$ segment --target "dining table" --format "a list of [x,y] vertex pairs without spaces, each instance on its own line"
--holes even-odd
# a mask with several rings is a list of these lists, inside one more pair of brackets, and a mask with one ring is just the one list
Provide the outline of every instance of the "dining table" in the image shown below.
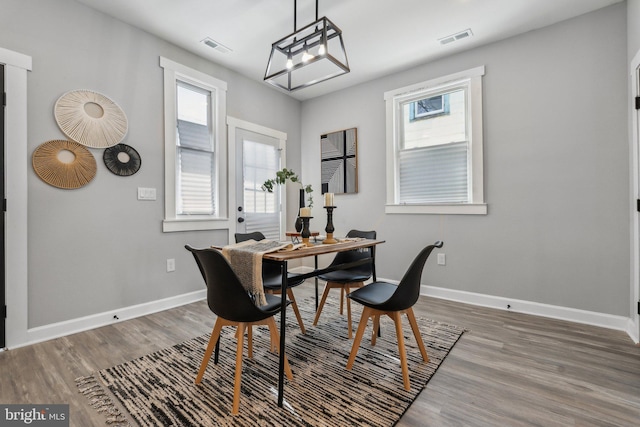
[[[380,244],[384,243],[384,240],[368,239],[344,239],[332,244],[324,244],[320,241],[294,250],[265,253],[262,258],[263,262],[276,263],[282,268],[280,327],[279,365],[278,382],[278,392],[277,403],[279,407],[283,407],[284,393],[284,372],[286,327],[286,297],[287,281],[311,278],[316,278],[316,307],[317,309],[318,290],[317,276],[333,271],[350,268],[373,262],[374,258],[368,258],[348,263],[321,268],[318,267],[318,256],[332,254],[345,251],[356,250],[375,247]],[[297,274],[288,279],[288,262],[308,257],[314,257],[314,269],[310,272]]]

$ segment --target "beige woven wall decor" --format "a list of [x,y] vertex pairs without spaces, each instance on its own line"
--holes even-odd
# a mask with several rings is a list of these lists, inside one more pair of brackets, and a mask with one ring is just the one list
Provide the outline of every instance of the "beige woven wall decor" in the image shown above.
[[90,90],[75,90],[66,93],[59,98],[54,107],[55,119],[63,133],[72,140],[88,147],[97,148],[105,148],[113,146],[121,142],[128,131],[128,123],[127,118],[122,109],[113,101],[105,95]]
[[[46,183],[59,188],[66,189],[77,189],[87,184],[95,177],[97,169],[96,161],[93,155],[88,149],[74,141],[62,140],[52,140],[44,143],[37,147],[32,156],[32,163],[35,173]],[[68,157],[67,161],[62,161],[59,157]]]

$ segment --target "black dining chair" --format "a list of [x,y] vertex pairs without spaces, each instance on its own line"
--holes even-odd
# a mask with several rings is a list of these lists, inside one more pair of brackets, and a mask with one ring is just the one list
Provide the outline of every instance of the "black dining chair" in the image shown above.
[[[265,293],[274,294],[281,294],[282,275],[280,265],[263,262],[262,269],[262,277]],[[304,283],[304,279],[295,280],[296,275],[288,272],[288,278],[293,280],[288,282],[287,289],[287,296],[291,302],[291,306],[297,319],[301,331],[304,335],[306,332],[303,322],[292,288]],[[262,232],[253,232],[251,233],[235,233],[235,239],[237,243],[252,239],[258,241],[266,239]]]
[[428,357],[415,317],[412,307],[417,301],[420,294],[421,278],[425,263],[434,248],[443,248],[443,242],[439,241],[426,247],[418,254],[406,272],[398,285],[386,282],[374,282],[349,294],[348,298],[364,305],[363,310],[346,368],[351,371],[369,318],[373,318],[372,346],[375,345],[376,338],[379,328],[380,315],[387,315],[394,321],[395,325],[404,386],[405,390],[410,390],[410,383],[401,320],[401,314],[406,314],[424,361],[428,362]]
[[[227,326],[237,326],[236,337],[237,341],[235,375],[232,414],[236,416],[239,412],[244,335],[246,328],[249,334],[248,345],[249,359],[253,356],[252,351],[251,328],[255,325],[268,325],[272,347],[274,342],[279,343],[279,336],[273,315],[280,313],[281,303],[281,298],[271,295],[265,295],[268,304],[260,307],[256,306],[246,291],[235,273],[220,251],[212,248],[202,249],[196,249],[186,244],[185,248],[192,253],[203,276],[207,287],[207,300],[210,310],[217,316],[195,383],[200,384],[213,351],[219,340],[222,327]],[[285,354],[284,369],[288,379],[292,380],[293,376]]]
[[[349,293],[352,289],[361,288],[367,280],[373,276],[375,282],[375,249],[374,246],[360,250],[356,250],[341,252],[337,253],[334,259],[329,266],[333,266],[371,258],[371,263],[342,270],[337,270],[317,276],[326,282],[322,297],[317,309],[313,324],[316,326],[330,290],[333,289],[340,289],[340,315],[343,315],[343,306],[344,296]],[[368,231],[350,230],[345,237],[350,238],[357,238],[376,239],[376,231]],[[349,298],[346,302],[347,308],[348,338],[352,339],[351,307]]]

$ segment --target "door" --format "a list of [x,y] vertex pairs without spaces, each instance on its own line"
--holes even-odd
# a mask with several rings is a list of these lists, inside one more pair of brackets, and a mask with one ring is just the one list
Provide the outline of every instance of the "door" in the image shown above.
[[5,159],[4,155],[5,149],[5,86],[4,65],[0,64],[0,103],[2,107],[0,111],[0,202],[2,205],[0,227],[0,320],[0,349],[4,348],[6,344],[5,332],[6,320],[6,314],[5,263],[5,177],[4,169]]
[[280,139],[261,133],[239,128],[236,132],[236,168],[237,174],[236,187],[236,231],[240,233],[248,233],[258,231],[262,232],[267,239],[280,240],[284,235],[281,193],[281,186],[276,186],[273,193],[263,191],[261,187],[266,180],[275,178],[282,162],[283,150]]
[[634,163],[634,174],[636,182],[634,186],[637,208],[634,214],[634,219],[635,237],[634,248],[635,256],[633,270],[634,282],[632,292],[632,307],[631,316],[637,329],[634,333],[638,341],[640,341],[640,67],[638,59],[639,52],[631,63],[635,68],[632,78],[632,83],[633,95],[635,98],[635,111],[633,115],[633,141],[636,157]]

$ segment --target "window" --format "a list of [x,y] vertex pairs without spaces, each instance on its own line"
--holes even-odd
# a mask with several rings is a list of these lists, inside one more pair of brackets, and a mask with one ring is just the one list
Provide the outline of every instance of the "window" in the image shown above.
[[406,87],[385,93],[387,120],[387,213],[486,214],[487,208],[484,202],[482,132],[482,78],[484,66],[467,71]]
[[449,95],[447,94],[426,98],[410,103],[410,121],[412,121],[431,118],[441,114],[449,114],[450,110],[449,105]]
[[226,113],[226,83],[200,72],[161,57],[160,64],[164,69],[165,147],[165,219],[163,223],[163,232],[228,228],[229,224],[227,203],[227,156],[225,119]]

